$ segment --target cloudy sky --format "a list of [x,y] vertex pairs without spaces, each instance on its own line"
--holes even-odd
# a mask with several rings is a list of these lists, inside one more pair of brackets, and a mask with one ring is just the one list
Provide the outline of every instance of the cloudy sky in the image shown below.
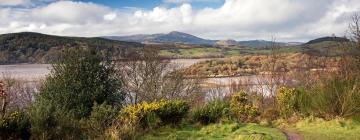
[[75,36],[86,36],[88,37],[97,36],[120,35],[166,33],[172,31],[180,31],[210,39],[234,39],[238,40],[259,39],[270,39],[274,35],[278,41],[304,41],[323,36],[328,36],[334,34],[338,36],[345,35],[350,18],[355,12],[360,12],[360,0],[80,0],[73,1],[61,0],[0,0],[0,33],[6,33],[27,31],[58,35]]

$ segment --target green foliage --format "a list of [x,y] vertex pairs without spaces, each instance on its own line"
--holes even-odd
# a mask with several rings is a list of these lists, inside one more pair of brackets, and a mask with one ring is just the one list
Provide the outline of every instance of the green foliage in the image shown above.
[[178,100],[174,100],[172,101],[168,101],[156,110],[155,113],[160,119],[164,124],[179,124],[180,121],[186,116],[188,112],[190,107],[189,106],[185,101]]
[[122,118],[129,119],[134,125],[139,125],[144,128],[148,126],[149,122],[149,119],[152,119],[152,115],[156,115],[161,121],[162,123],[167,124],[178,124],[185,116],[188,112],[189,108],[189,106],[186,102],[178,100],[162,100],[158,102],[150,102],[152,103],[142,102],[143,103],[128,106],[123,109],[121,114]]
[[79,119],[76,119],[73,111],[66,110],[47,101],[37,101],[33,106],[30,111],[30,115],[31,129],[32,138],[37,139],[60,139],[58,138],[65,139],[81,139],[86,138],[81,128],[81,125]]
[[16,111],[7,116],[1,117],[0,118],[0,139],[29,139],[30,137],[30,123],[27,115],[23,112],[18,112]]
[[109,137],[116,139],[134,139],[137,134],[141,133],[141,130],[152,129],[161,125],[162,124],[173,124],[178,125],[183,118],[187,115],[190,106],[186,102],[178,100],[162,100],[158,102],[150,102],[152,103],[143,102],[138,104],[132,105],[127,106],[122,110],[120,115],[108,132]]
[[280,114],[282,117],[287,118],[291,116],[292,114],[298,110],[297,98],[299,93],[295,88],[291,88],[281,87],[280,89],[279,87],[276,97],[277,103],[280,113]]
[[220,100],[215,100],[205,104],[204,106],[197,108],[195,108],[192,112],[192,119],[195,121],[205,124],[213,123],[217,122],[222,118],[228,116],[229,110],[229,104],[224,101]]
[[332,78],[326,81],[322,84],[318,84],[303,94],[306,94],[307,100],[310,100],[308,107],[311,113],[312,114],[321,117],[329,119],[334,118],[338,116],[345,117],[350,117],[354,115],[358,115],[360,112],[360,96],[359,81],[355,79]]
[[104,139],[106,135],[104,135],[104,134],[108,128],[112,125],[113,121],[115,120],[117,116],[119,111],[118,109],[104,103],[100,105],[95,103],[92,110],[91,114],[88,119],[82,120],[83,126],[85,126],[87,131],[86,133],[87,137],[92,138],[98,138]]
[[124,95],[120,90],[121,85],[115,77],[115,71],[110,61],[102,59],[97,53],[87,50],[73,49],[75,50],[66,50],[63,54],[63,59],[54,65],[50,75],[46,80],[40,91],[36,97],[36,100],[31,109],[31,116],[32,130],[36,137],[45,139],[50,138],[72,138],[81,136],[81,132],[79,126],[79,120],[89,117],[91,114],[95,103],[101,104],[106,103],[115,107],[116,108],[120,108]]
[[248,94],[242,91],[231,96],[230,105],[230,109],[231,113],[236,119],[241,121],[243,122],[247,122],[252,121],[259,115],[258,108],[254,106],[248,98]]

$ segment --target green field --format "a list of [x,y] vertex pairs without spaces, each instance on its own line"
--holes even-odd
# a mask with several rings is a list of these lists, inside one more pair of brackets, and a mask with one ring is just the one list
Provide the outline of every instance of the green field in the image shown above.
[[154,130],[148,134],[145,135],[139,138],[141,140],[179,140],[177,139],[184,140],[186,139],[191,140],[249,140],[286,140],[286,136],[282,132],[275,128],[266,127],[256,124],[248,124],[230,123],[228,124],[212,124],[205,126],[185,125],[177,129],[170,127],[164,127]]
[[287,127],[286,129],[293,130],[297,132],[301,135],[302,135],[305,140],[359,140],[360,138],[360,123],[356,121],[352,120],[336,119],[330,121],[326,121],[322,119],[305,119],[303,120],[298,122]]

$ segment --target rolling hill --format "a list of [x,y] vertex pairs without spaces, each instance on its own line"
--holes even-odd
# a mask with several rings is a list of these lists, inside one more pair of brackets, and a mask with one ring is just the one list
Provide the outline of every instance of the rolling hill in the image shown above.
[[[240,41],[236,41],[231,39],[225,40],[215,40],[205,39],[189,34],[181,32],[176,31],[172,31],[172,32],[165,34],[152,34],[148,35],[144,34],[127,36],[107,36],[103,37],[103,38],[121,41],[125,41],[138,42],[148,44],[169,43],[167,44],[174,43],[186,44],[201,45],[211,45],[230,46],[239,45],[243,46],[252,47],[258,47],[269,46],[273,43],[272,41],[260,40]],[[277,42],[278,45],[280,45],[284,46],[288,43]]]
[[312,40],[311,40],[305,44],[312,44],[319,43],[327,41],[337,42],[341,43],[342,42],[349,42],[350,40],[346,38],[341,37],[337,37],[333,36],[335,37],[323,37]]
[[47,63],[51,62],[57,58],[56,54],[64,48],[67,47],[87,47],[96,49],[102,52],[110,52],[114,55],[119,56],[123,56],[126,54],[127,48],[131,48],[143,46],[142,44],[138,43],[118,41],[101,38],[68,37],[48,35],[44,34],[28,32],[22,32],[20,33],[16,33],[4,34],[0,35],[0,64],[19,63]]
[[[108,39],[97,37],[93,38],[56,36],[37,33],[27,32],[23,32],[21,33],[13,33],[0,35],[0,64],[27,63],[49,63],[58,59],[58,53],[68,47],[86,47],[98,50],[100,52],[104,55],[109,53],[113,56],[120,57],[126,57],[133,53],[134,48],[145,46],[155,46],[161,49],[161,56],[168,58],[203,58],[226,57],[244,55],[268,54],[271,50],[269,47],[274,42],[262,40],[239,41],[231,40],[207,40],[189,34],[178,32],[171,32],[167,34],[139,35],[123,37],[122,38],[114,37],[118,40],[112,40],[111,37],[107,37]],[[300,52],[312,55],[325,56],[337,56],[344,53],[343,47],[342,43],[347,40],[343,38],[326,37],[315,39],[304,44],[294,43],[293,44],[277,42],[278,45],[282,46],[280,52]],[[141,44],[142,41],[152,42],[149,44]],[[230,47],[221,47],[223,46],[232,46]],[[125,41],[118,41],[120,40],[127,40]]]
[[174,31],[171,32],[166,34],[155,34],[147,35],[141,34],[141,35],[121,36],[112,36],[104,37],[104,38],[122,41],[131,41],[136,42],[147,43],[151,44],[152,43],[174,43],[193,44],[207,44],[207,45],[216,43],[214,42],[216,41],[204,39],[185,33]]

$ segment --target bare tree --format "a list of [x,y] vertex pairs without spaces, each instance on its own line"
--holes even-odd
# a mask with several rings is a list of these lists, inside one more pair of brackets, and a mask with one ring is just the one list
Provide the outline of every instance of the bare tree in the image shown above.
[[3,75],[0,79],[0,97],[2,100],[0,101],[2,106],[1,107],[1,111],[3,116],[8,111],[15,110],[19,110],[27,108],[32,103],[34,95],[39,88],[39,82],[28,81],[19,79],[14,79],[10,73],[3,73]]
[[353,56],[355,57],[353,57],[355,61],[356,70],[358,70],[357,73],[360,73],[359,71],[360,69],[360,15],[357,13],[355,13],[352,18],[352,22],[349,24],[350,38],[352,41],[352,48],[354,48],[355,49],[351,51],[354,51]]
[[[271,45],[269,46],[270,52],[267,56],[268,61],[264,62],[263,61],[262,67],[258,70],[260,74],[256,79],[256,83],[258,90],[259,91],[263,93],[258,95],[261,95],[263,100],[264,99],[270,98],[272,99],[271,103],[274,107],[276,105],[276,98],[276,91],[278,87],[283,85],[287,85],[289,81],[289,78],[287,77],[287,73],[289,70],[287,64],[282,59],[284,58],[284,54],[281,53],[281,46],[277,43],[275,38],[273,38],[272,41]],[[264,103],[265,105],[265,101],[261,101]]]
[[163,99],[192,99],[188,97],[200,92],[199,81],[198,79],[192,79],[186,78],[180,69],[182,68],[175,64],[171,64],[169,60],[163,59],[159,56],[159,49],[151,47],[146,47],[138,53],[140,54],[136,56],[123,61],[117,62],[117,68],[119,76],[127,93],[127,98],[128,102],[134,104],[138,103],[142,101],[151,101]]

